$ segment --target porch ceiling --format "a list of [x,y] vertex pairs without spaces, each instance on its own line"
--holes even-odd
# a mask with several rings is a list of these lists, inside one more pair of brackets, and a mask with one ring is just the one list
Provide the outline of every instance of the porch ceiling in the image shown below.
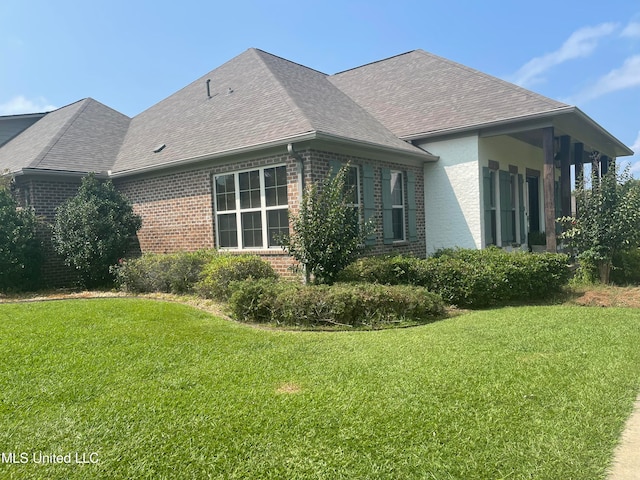
[[633,151],[626,146],[593,120],[576,107],[572,107],[560,113],[552,114],[545,118],[528,119],[524,120],[518,119],[509,124],[505,124],[500,126],[482,129],[480,135],[486,137],[500,135],[507,135],[542,149],[542,127],[554,127],[554,137],[569,136],[572,144],[583,143],[585,153],[597,151],[610,157],[618,157],[633,155]]

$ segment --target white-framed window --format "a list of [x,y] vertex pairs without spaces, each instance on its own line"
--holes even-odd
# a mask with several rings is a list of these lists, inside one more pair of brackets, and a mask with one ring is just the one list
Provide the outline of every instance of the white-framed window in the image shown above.
[[214,177],[214,191],[216,218],[217,246],[223,249],[261,249],[279,247],[278,236],[289,233],[287,177],[286,166],[280,165],[218,175]]
[[349,166],[349,168],[345,180],[345,188],[349,197],[349,205],[351,206],[359,212],[360,210],[360,193],[359,170],[358,166]]
[[402,172],[396,171],[391,171],[390,187],[391,191],[392,224],[393,236],[393,241],[403,241],[406,239],[405,232],[405,217],[404,194],[403,176]]

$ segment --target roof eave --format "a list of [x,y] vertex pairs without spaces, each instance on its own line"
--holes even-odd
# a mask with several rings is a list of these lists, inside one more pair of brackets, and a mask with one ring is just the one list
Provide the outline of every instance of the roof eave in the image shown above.
[[250,154],[271,148],[285,146],[289,144],[310,141],[323,141],[359,147],[364,150],[381,151],[394,155],[394,158],[401,157],[415,161],[430,162],[436,161],[440,158],[413,145],[415,152],[407,150],[385,146],[370,142],[362,141],[316,131],[312,131],[285,137],[272,141],[230,149],[194,157],[179,159],[159,164],[112,172],[108,172],[109,178],[118,178],[141,174],[178,167],[183,167],[230,156]]

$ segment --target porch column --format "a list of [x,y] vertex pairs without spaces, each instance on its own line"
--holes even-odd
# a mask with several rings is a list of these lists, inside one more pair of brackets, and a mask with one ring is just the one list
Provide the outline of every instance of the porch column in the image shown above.
[[544,201],[544,211],[547,251],[555,253],[557,249],[556,241],[555,220],[555,197],[554,193],[555,181],[555,176],[554,172],[555,168],[554,161],[554,127],[544,127],[542,130],[542,137],[544,161],[543,181]]
[[571,180],[570,157],[570,137],[565,135],[560,137],[560,160],[561,170],[560,187],[562,216],[571,216]]
[[591,157],[592,170],[591,177],[593,185],[599,184],[600,174],[600,154],[597,152],[592,152]]
[[[583,188],[584,184],[584,180],[583,157],[584,147],[582,143],[576,143],[574,146],[574,163],[575,185],[575,190],[580,192]],[[577,203],[577,197],[576,200],[576,211],[575,213],[576,217],[579,215]]]
[[600,156],[601,172],[601,176],[603,176],[608,172],[610,163],[609,161],[609,157],[605,155]]

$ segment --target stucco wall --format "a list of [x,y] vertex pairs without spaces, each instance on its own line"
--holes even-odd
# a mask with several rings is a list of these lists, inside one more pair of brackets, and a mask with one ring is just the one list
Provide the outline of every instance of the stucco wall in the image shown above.
[[482,248],[482,229],[480,201],[480,180],[478,164],[478,136],[472,135],[452,139],[421,143],[419,146],[440,157],[437,162],[426,164],[424,168],[425,197],[425,222],[427,255],[439,249],[449,247]]

